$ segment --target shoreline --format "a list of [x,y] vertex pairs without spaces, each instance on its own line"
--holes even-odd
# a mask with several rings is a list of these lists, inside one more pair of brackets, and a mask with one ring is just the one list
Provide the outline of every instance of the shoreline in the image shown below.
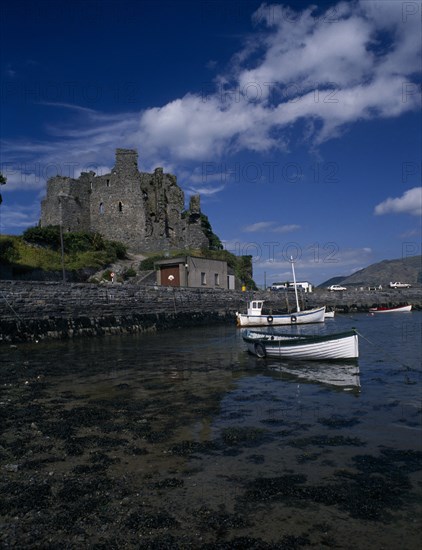
[[[77,337],[167,330],[171,328],[183,328],[235,322],[236,311],[246,311],[246,303],[253,299],[264,300],[266,310],[270,312],[285,309],[295,304],[294,293],[259,291],[238,291],[218,289],[149,286],[110,284],[100,285],[85,283],[38,282],[16,281],[0,281],[0,345],[43,340],[73,338]],[[366,312],[376,304],[392,306],[408,303],[412,304],[414,310],[422,310],[422,288],[417,287],[403,290],[389,289],[379,291],[351,290],[344,292],[332,292],[318,288],[311,293],[302,293],[299,298],[301,307],[310,308],[324,305],[336,309],[337,313]]]

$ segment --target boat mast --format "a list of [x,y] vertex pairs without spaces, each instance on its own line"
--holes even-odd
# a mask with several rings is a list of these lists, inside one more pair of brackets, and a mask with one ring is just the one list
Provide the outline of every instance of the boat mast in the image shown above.
[[298,297],[296,282],[293,257],[291,255],[290,259],[292,266],[292,270],[294,286],[296,302],[297,310],[298,314],[301,310],[300,309]]

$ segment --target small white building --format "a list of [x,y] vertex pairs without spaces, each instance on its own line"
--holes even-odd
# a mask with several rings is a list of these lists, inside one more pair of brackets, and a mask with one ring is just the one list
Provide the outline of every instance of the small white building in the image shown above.
[[[295,285],[292,281],[287,283],[275,283],[271,286],[271,290],[294,290]],[[296,282],[296,288],[299,290],[303,290],[306,294],[307,292],[311,293],[313,289],[312,284],[308,282]]]
[[[306,282],[296,282],[296,285],[297,289],[302,289],[306,294],[307,292],[311,293],[313,288],[311,283],[304,281]],[[293,283],[289,283],[289,288],[293,288],[294,289],[295,284]]]
[[155,266],[157,273],[157,284],[163,286],[199,288],[210,288],[235,289],[235,279],[234,275],[228,272],[227,262],[225,261],[189,256],[183,256],[155,262]]

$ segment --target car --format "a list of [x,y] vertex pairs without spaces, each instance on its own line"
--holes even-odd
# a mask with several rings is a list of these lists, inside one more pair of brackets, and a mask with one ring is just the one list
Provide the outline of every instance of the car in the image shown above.
[[332,285],[328,287],[328,290],[333,291],[343,291],[347,290],[347,288],[339,285]]
[[271,287],[270,288],[271,291],[276,291],[283,290],[289,287],[284,283],[273,283]]
[[391,287],[389,288],[410,288],[411,286],[411,285],[407,283],[397,282],[390,282],[389,286]]

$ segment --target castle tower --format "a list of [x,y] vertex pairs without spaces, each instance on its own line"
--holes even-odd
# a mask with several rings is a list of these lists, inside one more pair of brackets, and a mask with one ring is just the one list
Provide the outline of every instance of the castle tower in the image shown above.
[[141,174],[138,168],[138,154],[136,150],[126,149],[116,149],[116,155],[115,164],[110,173],[97,177],[93,184],[90,209],[92,230],[100,233],[108,239],[123,242],[132,250],[140,250],[145,236],[145,213],[144,202],[141,187]]
[[50,225],[62,225],[64,232],[77,231],[89,231],[91,226],[89,205],[90,201],[90,191],[91,183],[95,176],[95,172],[83,172],[78,179],[68,177],[54,176],[48,180],[46,197],[41,202],[41,214],[40,225],[43,227]]
[[112,172],[117,174],[121,177],[125,177],[127,176],[131,177],[135,176],[139,174],[138,167],[138,151],[130,149],[125,149],[118,148],[116,151],[116,157],[115,166]]

